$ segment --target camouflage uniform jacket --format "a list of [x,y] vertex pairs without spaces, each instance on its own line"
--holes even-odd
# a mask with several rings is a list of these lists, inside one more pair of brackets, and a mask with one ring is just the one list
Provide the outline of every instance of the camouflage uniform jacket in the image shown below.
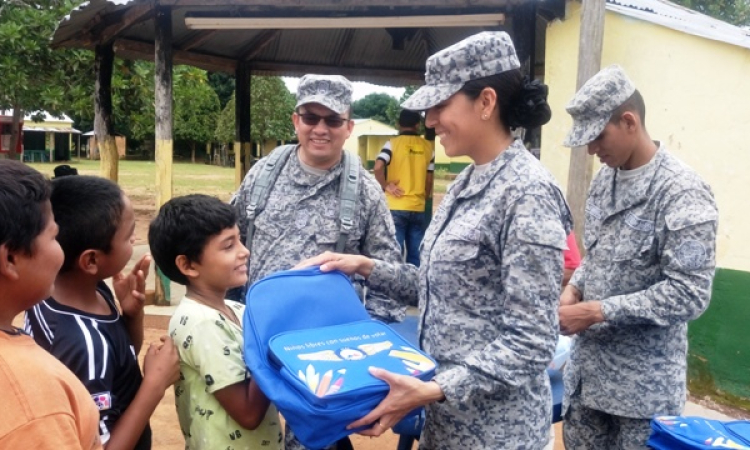
[[584,406],[611,414],[631,418],[649,418],[655,414],[680,414],[684,406],[686,391],[687,322],[698,317],[708,305],[715,264],[715,246],[718,214],[712,192],[696,173],[660,147],[651,162],[627,189],[618,179],[616,170],[606,167],[599,172],[592,184],[587,201],[584,241],[587,254],[570,282],[582,292],[584,301],[600,300],[605,321],[577,335],[570,360],[565,371],[566,409],[568,396],[579,389]]
[[[338,163],[321,177],[306,172],[302,167],[295,150],[284,164],[270,193],[264,209],[255,219],[256,227],[250,249],[250,259],[248,264],[249,284],[277,271],[289,269],[303,259],[315,256],[327,250],[334,251],[340,233],[339,218],[339,184],[343,163]],[[395,238],[395,229],[381,189],[377,181],[362,167],[360,172],[359,203],[352,233],[348,238],[344,253],[359,254],[392,262],[401,261],[400,250]],[[374,289],[369,289],[366,307],[372,316],[386,321],[401,321],[405,314],[405,306]],[[232,202],[238,213],[241,236],[244,243],[247,224],[246,208],[254,179],[265,162],[262,158],[248,173]]]
[[[517,140],[495,159],[484,173],[476,174],[472,167],[465,169],[451,186],[425,235],[421,256],[420,282],[421,344],[440,364],[435,378],[447,400],[427,406],[427,420],[420,443],[420,449],[542,449],[548,440],[551,417],[551,394],[546,368],[554,352],[558,331],[557,310],[563,267],[563,251],[572,221],[564,198],[552,177]],[[384,283],[394,289],[393,295],[415,295],[416,270],[410,266],[411,271],[377,262],[369,279],[371,285]]]

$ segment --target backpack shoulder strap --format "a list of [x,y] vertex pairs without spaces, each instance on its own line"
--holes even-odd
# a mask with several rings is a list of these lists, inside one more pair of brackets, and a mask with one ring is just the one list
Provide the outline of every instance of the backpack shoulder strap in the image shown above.
[[248,204],[246,208],[248,226],[247,224],[245,246],[250,250],[255,227],[253,222],[257,216],[264,208],[272,188],[284,164],[297,146],[295,145],[285,145],[277,148],[268,156],[253,183],[251,189]]
[[339,193],[339,211],[340,231],[335,250],[337,252],[343,252],[349,235],[352,234],[354,222],[357,211],[359,191],[359,181],[360,169],[355,157],[349,155],[347,151],[343,151],[343,166],[340,180]]

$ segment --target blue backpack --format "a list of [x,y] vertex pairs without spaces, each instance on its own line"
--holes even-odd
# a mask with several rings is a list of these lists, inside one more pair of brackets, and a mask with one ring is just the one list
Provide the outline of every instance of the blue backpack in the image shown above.
[[417,350],[388,326],[369,317],[349,278],[341,272],[322,273],[318,268],[277,272],[254,283],[247,292],[244,322],[245,362],[258,386],[276,406],[301,443],[311,449],[323,448],[358,430],[347,430],[345,426],[363,417],[382,401],[389,389],[386,383],[371,376],[367,368],[374,366],[428,380],[433,377],[436,362]]
[[651,422],[652,433],[647,443],[649,447],[658,450],[697,450],[738,449],[750,450],[750,421],[735,421],[725,422],[717,420],[711,420],[699,417],[681,416],[655,416]]

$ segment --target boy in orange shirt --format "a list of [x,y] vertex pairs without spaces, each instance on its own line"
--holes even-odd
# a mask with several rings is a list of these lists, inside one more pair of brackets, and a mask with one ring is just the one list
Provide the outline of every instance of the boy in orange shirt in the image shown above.
[[89,394],[78,379],[61,363],[35,344],[33,340],[11,324],[17,315],[51,294],[55,277],[63,261],[63,253],[56,239],[57,230],[50,203],[50,184],[41,174],[18,161],[0,160],[0,387],[0,448],[6,449],[62,450],[101,449],[98,430],[98,412]]

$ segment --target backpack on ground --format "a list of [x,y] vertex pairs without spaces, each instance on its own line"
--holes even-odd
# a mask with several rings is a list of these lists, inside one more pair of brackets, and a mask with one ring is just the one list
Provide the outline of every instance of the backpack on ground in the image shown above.
[[245,362],[258,386],[276,406],[301,443],[311,449],[323,448],[356,431],[346,429],[347,425],[363,417],[382,401],[389,389],[386,383],[371,376],[367,368],[374,366],[426,380],[432,379],[436,363],[383,323],[370,319],[349,278],[341,272],[322,273],[318,268],[277,272],[254,283],[247,292],[244,322],[245,346],[244,350]]
[[750,450],[750,421],[727,421],[712,420],[699,417],[683,416],[655,416],[651,422],[652,433],[647,443],[650,448],[658,450],[705,450],[728,449],[741,449]]

